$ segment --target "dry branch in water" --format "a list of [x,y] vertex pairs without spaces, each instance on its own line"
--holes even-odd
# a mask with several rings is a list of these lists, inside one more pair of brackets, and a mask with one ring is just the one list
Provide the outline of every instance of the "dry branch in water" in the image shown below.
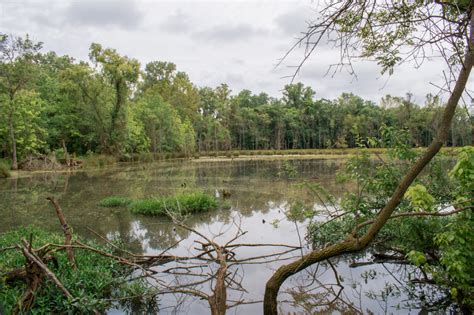
[[[157,255],[139,255],[121,248],[94,230],[90,229],[94,234],[116,250],[113,254],[84,243],[74,238],[60,205],[53,197],[47,198],[54,206],[65,236],[64,244],[49,243],[37,248],[33,247],[32,235],[29,241],[23,238],[20,244],[1,248],[0,251],[20,251],[25,258],[26,262],[25,267],[12,270],[3,275],[8,283],[16,281],[24,281],[27,285],[26,290],[14,309],[14,314],[27,313],[34,304],[35,295],[42,286],[45,279],[49,279],[62,293],[67,300],[75,298],[48,264],[53,262],[57,268],[58,261],[54,255],[59,252],[65,251],[70,263],[69,267],[76,269],[74,253],[84,250],[112,259],[130,268],[133,275],[130,281],[142,278],[148,279],[150,285],[157,289],[154,295],[175,294],[181,294],[197,297],[207,301],[213,315],[224,315],[228,309],[241,305],[259,303],[263,301],[251,301],[241,298],[233,300],[228,298],[228,290],[238,292],[241,296],[247,292],[242,283],[243,278],[242,265],[249,264],[261,264],[295,258],[289,255],[302,247],[281,244],[247,243],[238,242],[241,237],[246,234],[234,221],[236,232],[230,239],[221,245],[214,239],[224,236],[223,232],[216,234],[211,237],[178,221],[173,221],[177,226],[190,232],[199,238],[194,240],[194,246],[188,256],[177,256],[167,253],[182,241],[177,242]],[[245,247],[273,249],[271,253],[247,257],[240,257],[238,250]],[[174,266],[165,266],[172,262]],[[168,282],[163,276],[168,277]],[[204,289],[208,285],[208,290]]]
[[[259,303],[262,301],[248,301],[244,299],[232,300],[228,299],[228,290],[244,293],[248,293],[242,283],[243,276],[239,273],[241,265],[249,263],[262,264],[272,261],[279,261],[288,259],[287,255],[292,252],[300,250],[301,247],[282,244],[269,244],[235,243],[248,232],[241,230],[240,225],[236,225],[236,232],[230,240],[221,245],[214,239],[223,235],[222,233],[216,234],[211,238],[181,222],[174,220],[176,225],[196,235],[201,239],[194,240],[194,253],[190,253],[187,260],[177,260],[175,266],[160,271],[171,276],[172,280],[160,294],[172,294],[179,293],[194,296],[207,301],[212,315],[223,315],[230,308],[240,305]],[[239,257],[238,249],[243,247],[251,247],[272,248],[279,247],[283,249],[268,255],[260,255],[249,257]],[[210,287],[208,291],[200,288],[207,282]],[[212,268],[213,264],[217,265],[217,269]]]

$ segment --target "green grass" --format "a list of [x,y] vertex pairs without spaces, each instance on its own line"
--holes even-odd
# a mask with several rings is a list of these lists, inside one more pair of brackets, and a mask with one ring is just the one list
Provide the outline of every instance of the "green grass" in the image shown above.
[[99,206],[104,207],[117,207],[130,205],[129,204],[133,201],[129,198],[117,196],[110,196],[103,199],[99,202]]
[[[58,264],[49,263],[48,267],[54,273],[75,299],[71,300],[66,299],[59,289],[50,281],[45,281],[35,295],[35,301],[32,308],[28,314],[92,314],[94,309],[103,314],[112,304],[108,298],[115,297],[124,297],[129,290],[129,285],[146,287],[142,284],[128,281],[129,274],[132,270],[112,259],[87,250],[75,249],[75,256],[78,269],[74,270],[70,267],[65,251],[59,251],[52,254],[57,258]],[[0,248],[5,248],[17,244],[21,244],[21,238],[29,239],[29,235],[33,236],[33,248],[38,248],[48,243],[64,244],[64,238],[63,234],[52,233],[30,226],[0,235]],[[4,277],[0,277],[0,310],[6,314],[10,314],[25,290],[26,286],[24,281],[17,281],[13,283],[6,283]],[[7,250],[0,253],[0,272],[6,272],[25,266],[25,258],[19,250]],[[101,246],[90,241],[81,240],[88,245],[109,253],[113,253],[113,246]]]
[[155,197],[147,199],[137,200],[130,203],[129,207],[133,213],[136,213],[148,215],[166,215],[169,213],[180,215],[184,215],[209,211],[217,209],[219,206],[219,202],[216,197],[210,195],[202,192],[195,192],[191,193],[182,193],[172,196]]

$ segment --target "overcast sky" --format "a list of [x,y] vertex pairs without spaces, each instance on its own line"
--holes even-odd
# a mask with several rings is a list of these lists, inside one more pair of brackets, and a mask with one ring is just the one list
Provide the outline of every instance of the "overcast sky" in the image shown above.
[[[0,0],[0,32],[17,35],[29,34],[34,40],[44,42],[44,48],[82,60],[88,60],[88,48],[93,41],[117,49],[119,53],[138,59],[143,64],[153,60],[170,61],[176,64],[179,70],[187,72],[194,84],[213,87],[226,82],[235,93],[243,89],[248,89],[256,93],[263,91],[273,96],[280,97],[282,88],[290,79],[281,77],[293,74],[291,66],[295,65],[302,55],[297,52],[275,70],[275,65],[305,28],[306,22],[317,14],[315,2],[308,0],[278,1],[165,1],[139,0],[79,1],[61,0]],[[378,103],[382,96],[388,94],[402,96],[407,92],[414,93],[416,103],[423,103],[425,94],[439,91],[429,83],[443,84],[442,61],[427,62],[420,70],[409,65],[398,68],[392,77],[381,76],[379,67],[373,62],[356,63],[355,68],[358,78],[354,78],[343,72],[333,76],[325,75],[329,65],[337,60],[337,51],[326,46],[315,53],[296,80],[312,87],[316,92],[316,97],[335,98],[343,92],[351,92]]]

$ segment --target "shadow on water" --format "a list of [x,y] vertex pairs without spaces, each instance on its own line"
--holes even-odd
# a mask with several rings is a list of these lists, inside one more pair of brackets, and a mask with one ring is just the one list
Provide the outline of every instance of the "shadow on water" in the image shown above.
[[[296,200],[313,203],[315,198],[294,184],[302,180],[317,182],[336,196],[340,196],[351,187],[338,185],[335,180],[335,174],[345,160],[308,160],[290,161],[297,172],[290,178],[285,175],[289,163],[282,160],[264,160],[204,162],[181,161],[125,165],[97,170],[66,173],[39,173],[28,177],[0,180],[0,232],[31,224],[53,231],[57,231],[57,217],[46,200],[46,196],[56,196],[75,232],[85,237],[96,237],[86,228],[89,227],[111,239],[121,239],[131,251],[142,254],[157,254],[181,240],[180,245],[172,249],[174,255],[186,255],[191,252],[197,238],[191,231],[175,226],[169,219],[161,217],[148,217],[132,214],[125,208],[102,208],[98,206],[98,201],[110,195],[139,198],[199,189],[222,197],[222,191],[228,192],[231,209],[214,211],[193,216],[186,221],[187,225],[200,233],[210,236],[221,234],[216,240],[225,243],[238,227],[248,232],[239,239],[239,243],[278,243],[298,246],[305,233],[305,225],[285,220],[285,213],[292,202]],[[316,265],[292,278],[285,287],[281,298],[282,312],[312,313],[316,312],[337,313],[419,313],[422,309],[407,292],[412,292],[401,279],[408,278],[414,271],[405,266],[389,264],[348,268],[356,256],[349,256],[327,263]],[[262,299],[265,282],[282,261],[234,266],[240,278],[240,284],[244,290],[229,291],[228,300],[258,301]],[[205,301],[188,294],[159,295],[159,313],[182,314],[209,314],[209,306]],[[260,314],[262,309],[261,303],[238,305],[228,313],[251,314]],[[264,254],[261,248],[240,248],[236,253],[240,258]],[[209,294],[212,283],[203,283],[199,289]],[[425,299],[436,300],[437,294],[430,295],[418,289]],[[128,312],[122,308],[111,309],[110,314],[118,314]],[[210,272],[217,269],[209,264]],[[277,227],[271,222],[279,222]]]

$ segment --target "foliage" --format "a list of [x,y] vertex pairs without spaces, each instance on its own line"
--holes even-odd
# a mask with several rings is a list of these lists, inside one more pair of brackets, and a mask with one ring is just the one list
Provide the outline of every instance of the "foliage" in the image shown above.
[[445,232],[436,235],[435,240],[440,249],[441,253],[440,263],[442,268],[435,271],[436,278],[439,283],[450,285],[453,298],[458,300],[461,304],[469,305],[474,309],[474,288],[473,284],[474,274],[474,232],[473,228],[474,224],[474,217],[473,213],[474,201],[471,196],[474,196],[474,147],[466,147],[461,149],[457,163],[449,175],[459,183],[458,189],[454,193],[455,200],[459,203],[458,207],[470,208],[462,212],[455,217],[453,221],[448,224]]
[[17,93],[14,100],[6,103],[6,106],[0,107],[0,119],[7,122],[10,118],[15,124],[11,131],[8,125],[0,126],[0,138],[6,139],[6,141],[11,142],[11,132],[13,132],[18,149],[17,154],[20,159],[32,154],[36,154],[44,151],[46,145],[45,140],[47,133],[47,129],[42,118],[45,105],[39,96],[38,93],[30,90],[23,90]]
[[[68,262],[66,253],[61,251],[54,254],[58,261],[57,267],[54,263],[48,266],[58,277],[74,298],[69,300],[65,298],[60,290],[51,281],[46,280],[41,289],[35,296],[35,302],[30,314],[71,313],[92,313],[95,309],[103,313],[111,306],[110,297],[122,298],[126,300],[129,284],[127,280],[130,270],[112,259],[87,250],[75,250],[75,256],[78,268],[73,271]],[[27,227],[0,235],[0,249],[19,243],[21,238],[33,235],[33,246],[40,247],[48,243],[61,244],[64,240],[64,236],[52,233],[33,227]],[[8,285],[3,278],[0,278],[0,305],[8,315],[24,292],[25,284],[21,282],[16,282]],[[3,273],[25,265],[24,256],[17,250],[6,250],[0,257],[0,269]],[[110,246],[100,246],[89,241],[86,244],[112,254],[114,249]],[[138,286],[143,290],[147,290],[143,283],[139,284],[132,282],[133,286]]]
[[435,204],[435,200],[433,196],[429,193],[426,187],[420,184],[417,184],[410,187],[406,192],[405,196],[410,202],[414,209],[420,211],[428,211],[432,210],[432,209]]
[[219,205],[217,198],[208,194],[201,192],[194,192],[190,193],[182,193],[172,196],[165,196],[133,201],[129,205],[129,207],[133,213],[136,213],[148,215],[177,215],[177,216],[209,211],[217,209]]
[[[450,289],[453,300],[457,301],[460,306],[473,307],[473,288],[472,284],[474,265],[472,246],[474,239],[472,208],[474,160],[474,147],[465,147],[460,150],[456,164],[450,173],[450,177],[437,165],[443,161],[444,157],[440,156],[432,162],[427,173],[423,174],[410,188],[394,214],[415,213],[411,216],[395,218],[388,221],[378,235],[373,248],[389,250],[394,248],[398,251],[406,253],[409,260],[424,270],[440,287]],[[385,200],[396,183],[399,168],[404,167],[403,160],[411,161],[413,152],[402,144],[391,151],[383,162],[373,161],[365,152],[351,159],[342,171],[339,177],[357,183],[357,192],[346,195],[341,202],[342,207],[339,211],[348,213],[328,223],[318,221],[311,223],[308,229],[308,237],[313,246],[319,248],[330,242],[342,240],[353,231],[356,225],[375,217],[375,211],[381,207],[380,199]],[[460,213],[449,216],[427,216],[417,217],[416,212],[434,212],[446,207],[453,204],[454,209],[463,208]],[[448,183],[449,193],[448,197],[444,186],[438,183]],[[364,232],[368,226],[364,226],[358,233]],[[448,209],[443,211],[453,211]]]
[[10,170],[10,166],[9,165],[6,161],[0,160],[0,178],[7,178],[11,176]]
[[[2,36],[2,56],[0,63],[0,156],[12,156],[17,151],[19,162],[33,155],[47,154],[60,149],[71,156],[83,156],[88,153],[115,155],[126,161],[131,156],[145,153],[162,154],[173,153],[188,157],[194,155],[195,151],[208,152],[224,151],[223,155],[231,155],[229,151],[252,150],[249,155],[263,150],[279,154],[280,150],[345,149],[363,146],[372,148],[401,147],[426,146],[434,137],[443,105],[437,96],[427,95],[424,107],[414,103],[410,94],[404,97],[386,95],[378,105],[349,93],[343,93],[334,100],[316,99],[314,89],[301,83],[286,85],[279,99],[263,93],[253,93],[247,90],[233,92],[225,83],[215,87],[196,87],[185,73],[178,70],[176,64],[152,60],[141,72],[139,62],[94,42],[90,47],[90,62],[76,61],[67,56],[59,56],[52,52],[41,53],[41,43],[35,43],[28,38]],[[457,110],[448,145],[457,146],[471,143],[471,122],[466,110]],[[8,58],[12,51],[22,51],[15,60]],[[396,132],[399,138],[389,136]]]

